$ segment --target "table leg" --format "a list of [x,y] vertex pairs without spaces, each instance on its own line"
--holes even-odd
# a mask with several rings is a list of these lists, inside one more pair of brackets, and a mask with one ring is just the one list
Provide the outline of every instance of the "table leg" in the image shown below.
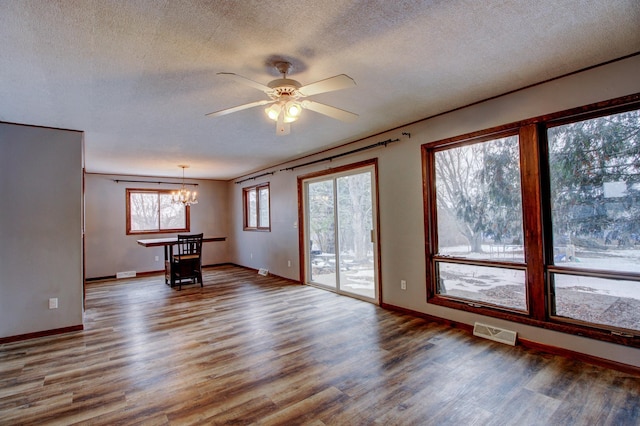
[[174,263],[173,260],[173,245],[169,245],[168,247],[169,251],[168,270],[170,278],[170,286],[173,288],[175,285],[175,275],[173,272]]
[[169,252],[171,245],[164,245],[164,254],[165,276],[165,284],[169,284],[170,282],[171,270],[171,266],[169,261],[170,257],[170,253]]

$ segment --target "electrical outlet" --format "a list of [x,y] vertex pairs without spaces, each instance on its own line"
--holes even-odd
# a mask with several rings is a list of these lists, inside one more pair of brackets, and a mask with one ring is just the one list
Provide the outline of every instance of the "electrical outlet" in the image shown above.
[[291,268],[291,262],[289,259],[287,263],[289,268],[290,266]]
[[155,256],[155,261],[158,262],[159,260],[159,256]]
[[402,280],[401,279],[400,284],[402,290],[406,290],[407,286],[406,280]]
[[254,254],[250,253],[250,259],[253,259],[253,255]]
[[49,301],[49,309],[57,309],[58,307],[58,298],[50,298]]

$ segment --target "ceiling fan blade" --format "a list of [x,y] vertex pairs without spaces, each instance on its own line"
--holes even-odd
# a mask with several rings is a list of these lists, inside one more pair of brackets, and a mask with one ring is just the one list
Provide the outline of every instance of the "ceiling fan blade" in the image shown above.
[[266,93],[267,93],[273,90],[270,87],[242,76],[232,73],[220,72],[216,75],[222,75],[233,79],[240,83],[253,87]]
[[357,114],[328,105],[316,102],[309,100],[305,100],[301,102],[302,107],[339,120],[347,122],[352,122],[356,120],[359,116]]
[[220,116],[232,113],[253,107],[266,105],[276,102],[273,100],[263,100],[241,105],[234,107],[221,110],[205,114],[205,116],[214,117]]
[[305,96],[309,96],[321,93],[344,89],[356,86],[355,80],[344,74],[340,74],[335,76],[306,85],[299,88],[298,91]]

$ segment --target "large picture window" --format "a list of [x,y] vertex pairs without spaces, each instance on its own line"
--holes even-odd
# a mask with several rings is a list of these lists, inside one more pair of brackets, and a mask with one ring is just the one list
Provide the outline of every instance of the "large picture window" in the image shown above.
[[550,206],[553,252],[549,269],[551,314],[562,319],[574,320],[622,329],[640,330],[640,220],[640,110],[633,110],[579,121],[549,126],[548,141],[550,184]]
[[640,181],[640,113],[637,95],[627,98],[423,145],[428,281],[427,302],[511,320],[640,347]]
[[177,204],[172,202],[172,191],[164,190],[127,189],[126,194],[127,206],[126,204],[127,217],[126,230],[127,234],[167,233],[184,232],[189,232],[190,227],[189,224],[189,207],[182,204]]
[[504,137],[445,147],[434,151],[434,156],[437,228],[436,237],[437,250],[434,259],[439,287],[439,293],[471,302],[483,302],[508,308],[525,311],[527,306],[525,286],[522,208],[518,135]]
[[243,188],[243,196],[244,230],[265,231],[270,231],[270,204],[269,183]]

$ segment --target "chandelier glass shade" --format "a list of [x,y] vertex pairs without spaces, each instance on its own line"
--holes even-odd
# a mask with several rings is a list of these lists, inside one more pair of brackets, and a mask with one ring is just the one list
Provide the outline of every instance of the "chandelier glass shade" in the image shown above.
[[172,192],[172,202],[178,204],[182,204],[188,206],[198,203],[197,192],[188,190],[185,188],[184,177],[184,169],[190,167],[187,165],[178,165],[183,169],[182,184],[182,189]]

